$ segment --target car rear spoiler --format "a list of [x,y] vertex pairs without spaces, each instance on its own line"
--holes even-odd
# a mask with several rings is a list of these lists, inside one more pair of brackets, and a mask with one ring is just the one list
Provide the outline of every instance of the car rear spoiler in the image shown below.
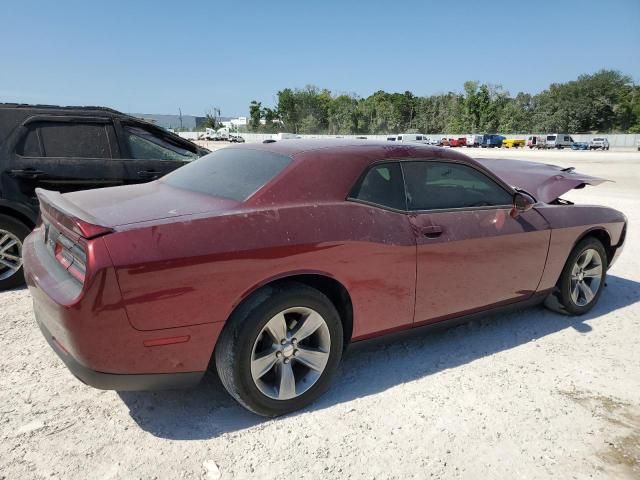
[[97,219],[74,204],[66,199],[60,192],[36,188],[35,192],[40,203],[41,212],[50,217],[71,231],[87,239],[95,238],[113,232],[113,229],[101,225]]

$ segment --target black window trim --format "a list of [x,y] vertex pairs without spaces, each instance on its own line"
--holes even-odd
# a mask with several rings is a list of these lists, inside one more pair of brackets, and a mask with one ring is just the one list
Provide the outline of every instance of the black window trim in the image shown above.
[[[378,160],[368,165],[367,167],[352,186],[345,200],[379,208],[397,213],[402,213],[406,214],[408,210],[406,190],[406,184],[401,163],[401,159],[393,158],[385,159]],[[364,179],[371,170],[385,164],[390,164],[393,163],[397,163],[400,169],[403,187],[405,193],[404,198],[405,209],[398,209],[385,205],[374,202],[359,199],[353,196],[352,195],[355,188],[360,186]]]
[[[140,121],[134,118],[117,118],[115,124],[116,134],[121,153],[121,160],[140,161],[140,159],[133,158],[126,137],[126,127],[130,127],[139,128],[144,130],[163,139],[177,147],[189,151],[199,156],[199,151],[196,145],[191,142],[186,141],[177,135],[162,128],[144,121]],[[184,160],[185,164],[196,159],[188,161]]]
[[[403,157],[401,158],[390,158],[378,160],[369,164],[353,185],[350,190],[345,200],[352,202],[375,207],[397,213],[403,213],[407,215],[470,211],[495,210],[509,208],[513,208],[513,204],[470,207],[449,208],[443,209],[409,210],[408,206],[408,195],[403,164],[410,162],[419,162],[450,163],[463,165],[473,169],[485,177],[491,180],[495,183],[513,198],[516,192],[514,188],[508,185],[493,173],[461,160],[442,158],[411,158]],[[370,170],[382,164],[388,163],[399,163],[401,170],[402,180],[405,193],[405,210],[398,209],[373,202],[362,200],[352,196],[353,190],[360,185],[364,178]]]

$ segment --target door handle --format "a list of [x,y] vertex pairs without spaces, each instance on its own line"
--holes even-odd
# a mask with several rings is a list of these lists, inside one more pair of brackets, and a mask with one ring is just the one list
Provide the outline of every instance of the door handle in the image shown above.
[[17,178],[27,178],[34,179],[41,176],[45,174],[45,172],[32,168],[27,168],[25,169],[14,169],[9,171],[10,175]]
[[436,238],[442,235],[443,231],[442,227],[437,225],[434,225],[430,226],[425,226],[420,228],[420,230],[426,238]]
[[146,170],[148,171],[140,171],[138,172],[138,176],[142,178],[155,178],[162,175],[162,172],[155,171],[151,170]]

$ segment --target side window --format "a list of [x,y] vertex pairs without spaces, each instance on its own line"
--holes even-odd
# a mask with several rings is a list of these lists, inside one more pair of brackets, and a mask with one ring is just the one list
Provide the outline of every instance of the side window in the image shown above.
[[98,123],[52,122],[43,122],[38,125],[39,134],[44,148],[43,155],[47,157],[56,157],[71,158],[75,157],[86,158],[106,159],[112,157],[110,147],[108,129],[112,127],[106,124]]
[[32,125],[28,130],[24,137],[19,141],[16,147],[16,153],[21,156],[28,157],[41,157],[42,155],[39,138],[38,137],[38,129]]
[[354,188],[350,197],[355,199],[401,210],[406,210],[406,202],[401,168],[397,162],[376,165],[370,169]]
[[197,154],[190,151],[180,145],[140,127],[128,126],[124,126],[125,138],[129,148],[130,157],[134,159],[147,160],[181,161],[185,162],[194,160],[198,158]]
[[463,164],[425,161],[403,163],[403,168],[407,191],[407,199],[409,210],[427,210],[512,205],[512,195],[491,179],[477,170]]

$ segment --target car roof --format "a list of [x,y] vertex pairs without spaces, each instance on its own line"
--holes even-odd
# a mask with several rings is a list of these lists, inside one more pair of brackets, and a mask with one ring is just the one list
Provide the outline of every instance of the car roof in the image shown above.
[[496,178],[488,169],[471,158],[454,150],[430,146],[418,143],[401,143],[373,140],[343,139],[293,139],[266,143],[257,143],[226,147],[263,151],[288,156],[294,159],[285,170],[248,199],[246,205],[273,205],[289,203],[328,201],[341,201],[345,199],[354,185],[370,164],[387,160],[434,159],[452,160],[462,162],[475,167]]

